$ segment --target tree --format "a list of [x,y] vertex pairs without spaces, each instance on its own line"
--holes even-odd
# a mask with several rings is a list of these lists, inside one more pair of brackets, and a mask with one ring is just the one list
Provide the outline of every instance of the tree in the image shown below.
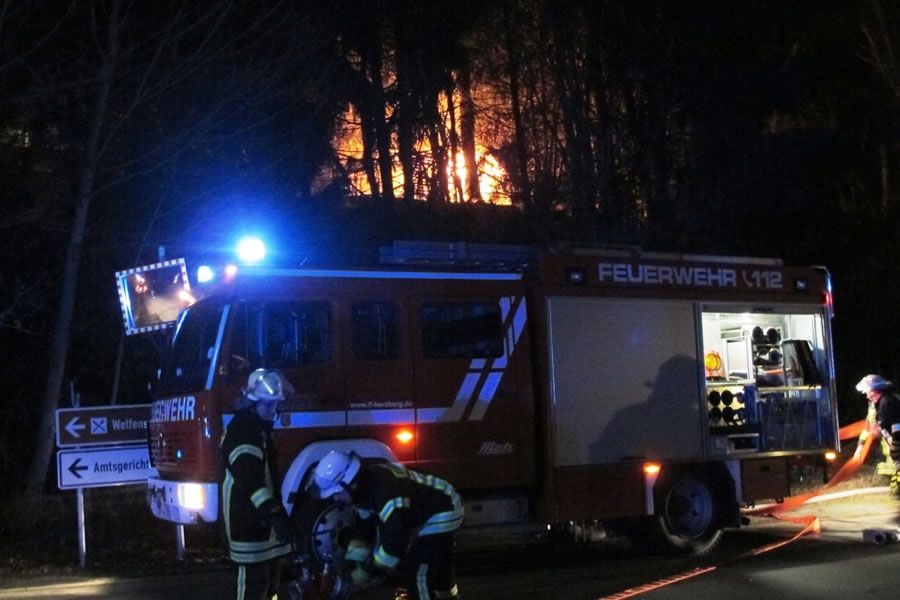
[[[269,44],[284,30],[271,26],[280,6],[247,12],[241,6],[226,3],[203,10],[176,1],[163,5],[132,5],[117,1],[79,6],[68,34],[83,33],[98,43],[84,45],[96,53],[84,53],[71,72],[60,66],[55,92],[67,93],[76,110],[59,123],[73,132],[72,147],[80,146],[77,180],[50,351],[50,360],[37,435],[37,447],[27,477],[26,490],[37,493],[43,489],[53,445],[53,425],[69,357],[80,269],[96,201],[113,198],[115,189],[169,165],[197,145],[234,145],[236,118],[249,107],[277,97],[272,88],[281,88],[301,59],[298,47],[274,60],[259,47],[263,31]],[[269,113],[241,123],[244,135],[274,119]],[[199,103],[200,90],[221,92]],[[241,64],[237,58],[248,46],[254,49]],[[86,116],[84,129],[76,127],[79,112]],[[55,62],[34,67],[56,70]],[[89,88],[76,85],[85,75]],[[101,205],[101,215],[111,208]]]

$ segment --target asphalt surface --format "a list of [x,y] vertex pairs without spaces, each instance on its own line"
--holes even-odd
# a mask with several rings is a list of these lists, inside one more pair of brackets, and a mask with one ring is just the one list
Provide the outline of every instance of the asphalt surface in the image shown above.
[[[900,543],[878,547],[863,535],[866,529],[896,529],[900,524],[900,503],[883,488],[864,488],[825,495],[790,511],[778,511],[777,505],[768,507],[781,518],[752,515],[748,526],[726,535],[738,556],[783,543],[753,561],[735,561],[719,555],[712,560],[722,562],[714,572],[633,596],[692,600],[698,597],[759,598],[759,594],[778,597],[838,597],[836,588],[848,578],[869,579],[866,597],[893,598],[900,572],[894,566],[900,553]],[[611,598],[623,591],[685,570],[685,564],[657,557],[644,561],[625,550],[600,544],[600,549],[575,561],[563,555],[554,561],[540,560],[544,568],[528,567],[526,558],[539,544],[522,546],[512,565],[498,564],[487,551],[481,566],[479,557],[471,555],[460,566],[460,582],[468,598],[496,600],[510,598]],[[120,598],[139,599],[184,597],[187,589],[194,599],[229,597],[233,578],[229,571],[220,568],[176,575],[129,579],[79,576],[0,580],[0,598]],[[790,542],[805,527],[797,521],[818,517],[819,530],[804,535],[801,540]],[[465,534],[461,543],[476,542],[474,534]],[[509,544],[509,540],[494,537],[494,544]],[[528,537],[528,533],[509,534]],[[565,596],[555,594],[565,589]]]

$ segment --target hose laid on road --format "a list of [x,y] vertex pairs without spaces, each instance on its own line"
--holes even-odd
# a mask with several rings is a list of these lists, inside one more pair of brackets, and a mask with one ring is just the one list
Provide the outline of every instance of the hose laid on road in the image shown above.
[[[804,526],[801,530],[790,538],[755,548],[716,565],[691,570],[599,598],[597,600],[622,600],[643,594],[695,577],[712,572],[722,565],[744,558],[760,555],[782,547],[793,542],[810,533],[818,533],[821,529],[819,518],[813,514],[795,517],[778,514],[786,511],[795,509],[805,504],[869,493],[887,491],[888,487],[872,487],[825,494],[826,491],[845,481],[855,474],[865,461],[875,437],[870,435],[863,443],[862,450],[847,461],[829,481],[821,488],[801,495],[785,498],[783,502],[740,511],[745,515],[766,516]],[[858,437],[865,426],[865,421],[861,420],[840,429],[840,440]]]

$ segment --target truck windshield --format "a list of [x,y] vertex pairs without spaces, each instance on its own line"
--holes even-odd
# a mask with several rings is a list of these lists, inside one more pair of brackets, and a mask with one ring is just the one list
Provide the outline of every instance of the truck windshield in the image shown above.
[[225,305],[218,302],[202,302],[186,310],[178,321],[172,343],[164,359],[156,389],[157,394],[169,396],[189,394],[205,389],[215,352],[215,347]]

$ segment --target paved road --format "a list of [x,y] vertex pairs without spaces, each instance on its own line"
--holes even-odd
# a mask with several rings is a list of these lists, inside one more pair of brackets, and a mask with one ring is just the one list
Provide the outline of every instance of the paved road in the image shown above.
[[[806,505],[786,516],[818,515],[822,530],[755,557],[752,550],[788,540],[803,527],[794,523],[752,516],[750,526],[728,534],[720,550],[703,562],[681,559],[640,556],[625,543],[596,544],[590,547],[561,546],[544,541],[495,539],[493,544],[465,551],[460,561],[460,583],[466,600],[511,600],[536,599],[596,600],[607,597],[688,600],[711,598],[774,600],[782,598],[817,599],[844,598],[848,595],[879,599],[897,598],[900,584],[900,544],[879,547],[863,541],[863,528],[898,526],[900,505],[883,491]],[[220,569],[152,579],[73,579],[69,581],[32,580],[26,585],[0,581],[0,598],[110,598],[135,600],[189,597],[193,600],[231,597],[231,573]],[[675,583],[645,589],[634,597],[622,593],[652,582],[685,575],[697,575]],[[371,596],[380,600],[391,595],[384,589]]]

